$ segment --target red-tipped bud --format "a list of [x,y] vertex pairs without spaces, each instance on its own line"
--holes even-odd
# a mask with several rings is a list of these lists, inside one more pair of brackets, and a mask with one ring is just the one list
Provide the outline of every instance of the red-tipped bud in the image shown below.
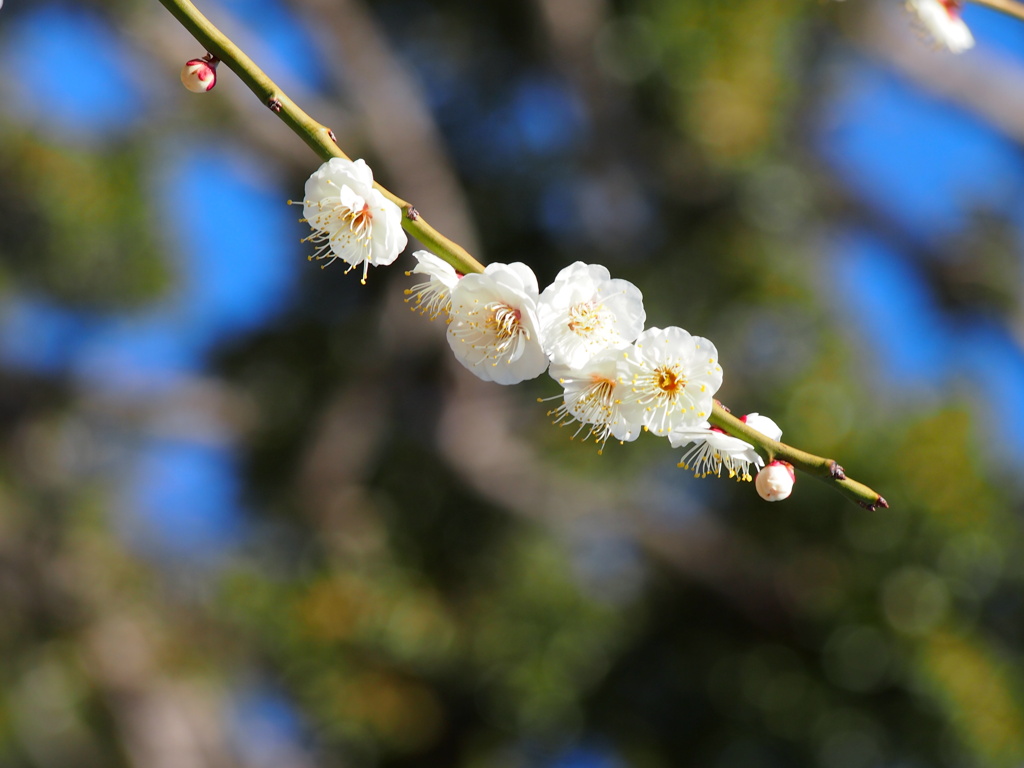
[[795,483],[795,474],[793,466],[787,462],[775,460],[762,469],[755,478],[755,486],[758,493],[762,498],[768,501],[780,501],[789,497]]
[[207,57],[189,60],[183,67],[180,76],[182,84],[190,91],[197,93],[202,93],[210,90],[216,85],[216,68],[219,61],[208,53]]

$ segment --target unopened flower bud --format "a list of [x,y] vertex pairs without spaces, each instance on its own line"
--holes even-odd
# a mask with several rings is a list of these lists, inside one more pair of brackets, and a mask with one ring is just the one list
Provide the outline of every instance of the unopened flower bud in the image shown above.
[[755,478],[755,486],[759,495],[765,500],[774,502],[786,499],[790,496],[796,479],[793,466],[787,462],[775,460],[762,469]]
[[216,66],[220,61],[208,53],[207,57],[189,60],[183,67],[180,74],[182,84],[190,91],[197,93],[202,93],[210,90],[216,85]]

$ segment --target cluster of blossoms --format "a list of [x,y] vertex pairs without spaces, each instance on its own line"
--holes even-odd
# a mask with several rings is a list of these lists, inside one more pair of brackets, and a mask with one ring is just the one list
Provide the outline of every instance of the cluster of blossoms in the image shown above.
[[[482,273],[459,274],[449,263],[426,251],[416,251],[417,265],[407,274],[420,280],[405,292],[414,310],[447,320],[447,341],[459,363],[481,379],[509,386],[547,373],[561,385],[560,404],[550,413],[558,424],[577,425],[574,434],[594,439],[602,451],[609,437],[628,443],[645,431],[667,438],[673,447],[686,449],[679,464],[701,477],[712,475],[751,481],[750,465],[761,470],[755,484],[762,497],[774,501],[788,497],[793,485],[792,466],[777,461],[766,467],[752,445],[708,424],[714,397],[724,376],[714,343],[676,327],[644,329],[646,318],[641,292],[629,281],[612,278],[604,266],[577,262],[563,269],[542,292],[533,271],[524,263],[490,263]],[[362,266],[364,283],[369,266],[392,264],[406,244],[399,208],[373,187],[372,173],[366,163],[335,158],[323,164],[306,183],[302,210],[314,233],[303,240],[318,246],[311,259],[344,261],[351,269]],[[750,414],[742,418],[749,427],[777,441],[782,430],[768,417]]]
[[975,42],[972,34],[962,18],[963,0],[907,0],[906,8],[916,16],[925,32],[939,45],[954,53],[961,53],[973,47]]

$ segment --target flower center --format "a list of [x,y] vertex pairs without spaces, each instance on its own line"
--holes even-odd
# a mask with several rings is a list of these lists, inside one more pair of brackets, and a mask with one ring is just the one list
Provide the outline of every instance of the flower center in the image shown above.
[[940,0],[940,4],[944,7],[947,13],[951,19],[958,19],[960,12],[960,0]]
[[582,302],[572,306],[569,310],[569,320],[568,327],[570,331],[580,336],[586,337],[594,335],[604,324],[604,314],[590,302]]
[[612,430],[612,422],[615,417],[614,410],[618,401],[614,397],[617,381],[597,373],[591,373],[590,383],[577,390],[565,391],[563,402],[555,409],[548,412],[548,416],[555,416],[555,423],[564,426],[578,421],[579,426],[573,434],[573,439],[584,432],[583,441],[593,437],[599,448],[597,452],[601,455]]
[[670,397],[675,397],[683,391],[686,385],[686,378],[673,367],[666,366],[662,366],[654,370],[656,381],[656,385],[663,395]]
[[492,329],[498,341],[506,343],[521,333],[527,333],[521,326],[521,310],[502,304],[496,304],[493,309],[487,321],[487,326]]
[[591,384],[582,390],[578,398],[573,401],[573,406],[589,423],[600,424],[607,423],[611,415],[613,402],[612,394],[616,384],[615,381],[599,374],[593,373],[591,377]]
[[489,307],[490,313],[486,319],[485,324],[486,331],[493,335],[493,350],[497,358],[506,358],[508,362],[513,362],[521,356],[526,344],[530,339],[530,331],[521,324],[522,314],[520,310],[500,302],[494,302]]
[[370,238],[372,231],[372,224],[373,216],[369,204],[364,202],[362,209],[354,210],[341,205],[341,214],[340,218],[343,224],[347,225],[358,242],[365,245]]
[[[356,206],[351,208],[343,202],[328,200],[304,201],[305,206],[317,206],[316,215],[300,221],[308,221],[314,231],[299,241],[315,243],[318,247],[308,260],[326,260],[323,267],[340,258],[349,263],[348,272],[362,262],[363,272],[361,282],[365,284],[370,258],[373,216],[369,203],[356,196],[351,202]],[[353,240],[359,250],[358,256],[346,254]]]

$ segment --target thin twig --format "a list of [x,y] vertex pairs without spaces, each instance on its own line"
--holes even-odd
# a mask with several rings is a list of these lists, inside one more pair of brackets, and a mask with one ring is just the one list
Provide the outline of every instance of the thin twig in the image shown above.
[[[337,145],[333,133],[302,110],[247,56],[188,0],[159,0],[205,48],[233,71],[249,88],[324,160],[334,157],[347,157]],[[871,510],[888,505],[881,495],[864,485],[846,477],[842,468],[833,460],[807,453],[770,439],[749,427],[716,402],[710,422],[723,430],[752,444],[770,461],[776,459],[787,461],[797,468],[828,483],[861,505]],[[464,274],[483,271],[483,266],[458,245],[429,226],[412,206],[380,185],[374,185],[403,210],[403,227],[430,249]],[[983,0],[993,6],[1007,0]]]
[[[242,51],[200,12],[190,0],[159,0],[208,52],[215,56],[236,74],[263,103],[275,113],[324,160],[334,157],[348,158],[337,145],[332,131],[312,118],[297,105]],[[464,249],[431,227],[412,205],[375,182],[376,187],[403,211],[402,227],[433,252],[447,261],[460,273],[483,272],[483,266]]]

